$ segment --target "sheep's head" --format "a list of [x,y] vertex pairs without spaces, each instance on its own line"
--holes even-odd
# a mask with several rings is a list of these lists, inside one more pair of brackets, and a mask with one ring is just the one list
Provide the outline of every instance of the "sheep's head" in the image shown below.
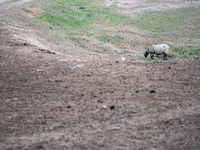
[[145,51],[144,55],[147,59],[148,54],[148,52],[147,54]]
[[144,55],[147,59],[148,53],[149,55],[148,50],[150,49],[148,49],[144,52]]

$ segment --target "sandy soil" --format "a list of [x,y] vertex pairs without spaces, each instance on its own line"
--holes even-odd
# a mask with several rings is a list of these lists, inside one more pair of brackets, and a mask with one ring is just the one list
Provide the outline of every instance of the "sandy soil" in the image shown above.
[[7,26],[1,25],[0,32],[0,97],[1,101],[0,110],[0,149],[53,149],[97,149],[130,150],[134,149],[139,150],[166,150],[170,149],[196,150],[200,149],[200,83],[200,59],[188,61],[181,61],[178,63],[170,63],[166,61],[159,63],[153,63],[118,61],[86,61],[79,59],[70,59],[62,54],[39,48],[21,39],[14,38]]

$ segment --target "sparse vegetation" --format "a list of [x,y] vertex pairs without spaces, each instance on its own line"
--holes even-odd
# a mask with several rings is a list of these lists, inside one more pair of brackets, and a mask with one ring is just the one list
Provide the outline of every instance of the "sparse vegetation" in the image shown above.
[[[173,10],[154,12],[147,12],[140,14],[135,19],[116,13],[117,8],[116,6],[109,8],[99,5],[97,0],[94,1],[90,0],[82,0],[84,1],[74,0],[69,1],[67,0],[48,0],[48,4],[46,1],[38,1],[40,8],[26,8],[24,12],[21,16],[26,18],[31,24],[46,31],[38,34],[50,37],[53,41],[62,45],[70,47],[78,51],[85,50],[89,52],[95,52],[99,54],[104,53],[113,57],[115,56],[116,50],[118,54],[124,54],[124,47],[131,52],[131,55],[125,55],[131,59],[139,58],[139,60],[150,60],[143,58],[143,53],[148,46],[153,44],[170,43],[170,53],[171,57],[178,57],[182,59],[191,59],[199,57],[199,51],[200,43],[190,44],[191,39],[194,43],[195,40],[200,38],[200,15],[199,17],[200,8],[185,8]],[[150,0],[146,3],[151,3],[158,2],[157,0]],[[25,17],[31,15],[34,17]]]
[[199,34],[200,26],[200,8],[183,8],[181,9],[164,11],[156,12],[147,12],[139,15],[133,22],[134,25],[140,29],[149,31],[151,35],[158,37],[159,36],[164,36],[180,38],[200,38],[200,32]]
[[182,46],[171,46],[171,47],[172,54],[173,52],[176,56],[182,58],[180,59],[184,59],[195,58],[200,57],[200,44],[194,45],[189,44],[185,44]]

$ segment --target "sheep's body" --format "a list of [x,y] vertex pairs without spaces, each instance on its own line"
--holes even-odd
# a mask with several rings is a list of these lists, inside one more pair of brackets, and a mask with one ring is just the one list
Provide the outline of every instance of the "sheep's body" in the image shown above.
[[160,44],[158,45],[153,45],[151,46],[145,51],[144,56],[147,57],[148,55],[149,54],[150,54],[152,59],[153,59],[154,55],[154,54],[159,55],[165,54],[164,55],[164,59],[168,60],[167,59],[167,58],[169,50],[169,46],[166,44]]

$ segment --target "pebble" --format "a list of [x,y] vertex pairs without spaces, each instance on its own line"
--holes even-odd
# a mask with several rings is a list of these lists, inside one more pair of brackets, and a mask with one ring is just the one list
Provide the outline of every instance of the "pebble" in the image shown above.
[[75,66],[77,67],[84,67],[84,64],[79,64],[77,65]]
[[69,61],[66,59],[58,59],[58,61],[63,62]]
[[106,108],[108,106],[103,105],[103,108]]
[[122,60],[125,61],[127,59],[123,57],[122,56]]
[[15,143],[15,140],[11,139],[10,141],[13,143]]
[[156,91],[155,90],[151,90],[150,93],[153,94],[151,93],[156,93]]
[[111,110],[115,109],[115,106],[113,105],[111,106],[110,107]]
[[38,143],[37,146],[38,149],[42,149],[43,147],[42,143]]

